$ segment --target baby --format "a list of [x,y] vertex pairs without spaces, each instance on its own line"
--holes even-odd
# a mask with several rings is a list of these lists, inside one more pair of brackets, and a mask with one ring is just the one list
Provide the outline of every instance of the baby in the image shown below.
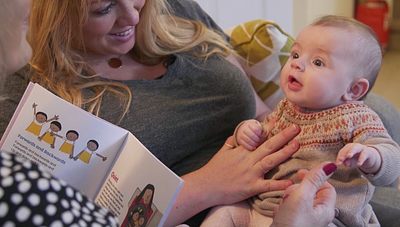
[[[298,124],[302,132],[294,139],[300,143],[300,149],[286,162],[266,174],[264,178],[278,179],[291,179],[297,184],[296,173],[298,169],[310,169],[317,164],[326,161],[336,162],[338,168],[329,181],[337,190],[337,200],[334,219],[330,226],[380,226],[378,221],[369,203],[375,188],[371,185],[383,186],[393,182],[400,175],[400,148],[391,138],[377,114],[361,101],[372,87],[379,73],[382,61],[382,54],[379,42],[374,32],[367,26],[353,19],[339,16],[324,16],[302,30],[292,46],[290,57],[281,72],[281,86],[286,96],[266,119],[265,123],[277,118],[272,132],[268,135],[263,131],[263,124],[251,119],[239,124],[234,133],[236,145],[240,145],[249,150],[253,150],[267,139],[293,124]],[[206,220],[204,226],[212,220],[216,220],[223,225],[240,226],[239,220],[248,219],[246,226],[271,223],[273,211],[281,202],[284,191],[265,192],[238,204],[215,208]]]

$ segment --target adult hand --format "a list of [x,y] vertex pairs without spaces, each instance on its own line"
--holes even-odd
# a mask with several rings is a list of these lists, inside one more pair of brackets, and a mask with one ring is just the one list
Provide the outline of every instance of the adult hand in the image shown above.
[[[217,205],[232,204],[243,200],[260,193],[273,190],[283,190],[294,183],[290,180],[276,180],[264,179],[265,173],[272,169],[291,156],[299,149],[299,143],[295,141],[284,147],[283,146],[296,136],[301,131],[296,124],[287,128],[262,144],[254,151],[249,151],[240,146],[234,149],[234,140],[232,136],[227,139],[225,144],[209,162],[205,166],[198,170],[181,177],[185,182],[178,196],[167,220],[166,226],[178,224],[203,210]],[[275,121],[272,121],[264,126],[267,132],[271,132]]]
[[336,199],[336,190],[326,181],[338,167],[333,163],[325,162],[316,166],[309,171],[305,170],[299,170],[297,175],[301,182],[300,184],[296,184],[289,187],[285,190],[285,195],[279,207],[274,210],[274,219],[271,227],[279,226],[280,227],[304,227],[308,226],[323,227],[327,226],[334,219],[334,210]]
[[[200,170],[205,177],[204,181],[208,183],[213,196],[214,205],[231,204],[238,202],[260,193],[268,191],[283,190],[294,183],[290,180],[278,180],[264,179],[264,175],[269,171],[293,155],[299,149],[299,143],[295,141],[284,147],[283,146],[301,131],[297,125],[293,125],[259,146],[255,151],[249,151],[242,147],[232,148],[225,146],[214,156],[206,166]],[[267,133],[271,132],[275,121],[273,121],[265,126]],[[226,142],[226,144],[234,144],[231,136]]]

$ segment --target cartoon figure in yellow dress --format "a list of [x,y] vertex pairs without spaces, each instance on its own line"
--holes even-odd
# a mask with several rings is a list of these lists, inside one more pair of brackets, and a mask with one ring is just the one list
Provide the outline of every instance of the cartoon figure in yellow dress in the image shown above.
[[38,138],[39,141],[43,141],[51,145],[49,146],[54,149],[55,139],[56,141],[56,136],[62,138],[62,136],[58,135],[57,132],[59,132],[61,129],[61,124],[57,121],[52,121],[50,124],[50,128],[44,133],[40,136]]
[[69,130],[66,134],[66,137],[62,138],[65,140],[64,142],[59,149],[60,151],[64,153],[69,154],[69,158],[72,159],[73,157],[74,149],[75,145],[75,141],[79,138],[79,135],[77,131],[73,130]]
[[56,115],[52,118],[51,119],[47,119],[47,115],[43,112],[36,112],[36,110],[37,104],[33,103],[32,107],[34,110],[33,118],[33,122],[27,127],[26,131],[30,132],[37,136],[39,136],[43,124],[53,120],[58,120],[58,115]]
[[96,152],[94,152],[98,149],[99,145],[97,141],[95,140],[89,140],[87,143],[87,147],[81,151],[78,155],[73,158],[75,160],[79,159],[78,158],[85,163],[87,163],[88,164],[93,154],[94,154],[99,157],[102,158],[103,162],[107,160],[107,157],[105,157]]

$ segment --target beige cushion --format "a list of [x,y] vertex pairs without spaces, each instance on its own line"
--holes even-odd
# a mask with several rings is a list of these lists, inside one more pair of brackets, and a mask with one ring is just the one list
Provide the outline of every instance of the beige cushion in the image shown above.
[[284,98],[284,94],[280,87],[280,76],[281,70],[289,57],[291,47],[294,43],[294,39],[280,28],[277,24],[271,21],[267,21],[263,19],[246,22],[225,31],[231,38],[230,43],[239,54],[242,57],[238,59],[244,70],[249,77],[254,88],[259,96],[269,108],[274,109],[282,98]]

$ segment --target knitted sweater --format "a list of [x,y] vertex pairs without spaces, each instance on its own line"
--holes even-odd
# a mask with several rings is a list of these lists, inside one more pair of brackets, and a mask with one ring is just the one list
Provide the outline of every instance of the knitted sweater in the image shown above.
[[[285,128],[295,123],[301,127],[301,133],[293,139],[300,143],[300,149],[288,160],[266,174],[265,178],[278,179],[292,179],[295,183],[299,182],[295,173],[300,169],[310,169],[317,164],[326,161],[336,162],[337,153],[346,143],[358,143],[375,148],[380,152],[382,159],[382,166],[376,175],[366,174],[356,168],[339,166],[329,181],[335,188],[337,193],[336,214],[333,223],[338,226],[380,226],[371,207],[368,203],[373,195],[374,185],[379,186],[393,182],[400,172],[400,149],[387,132],[377,114],[367,106],[360,102],[347,103],[333,108],[321,111],[306,110],[295,105],[285,98],[279,104],[272,114],[267,117],[268,122],[274,118],[278,119],[271,136],[276,135]],[[260,194],[248,200],[257,211],[272,217],[273,208],[277,207],[282,198],[284,191],[274,191]]]

